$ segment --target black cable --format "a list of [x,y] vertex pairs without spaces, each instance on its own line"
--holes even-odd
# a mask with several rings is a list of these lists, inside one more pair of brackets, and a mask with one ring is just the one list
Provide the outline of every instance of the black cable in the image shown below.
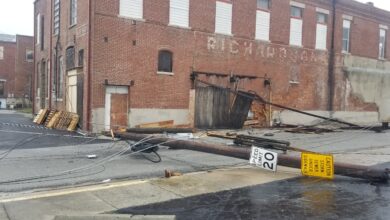
[[149,161],[153,162],[154,163],[160,163],[162,161],[161,157],[158,153],[158,152],[154,150],[150,153],[147,154],[155,154],[157,156],[157,160],[154,160],[149,157],[146,156],[146,153],[140,152],[140,153],[143,157]]

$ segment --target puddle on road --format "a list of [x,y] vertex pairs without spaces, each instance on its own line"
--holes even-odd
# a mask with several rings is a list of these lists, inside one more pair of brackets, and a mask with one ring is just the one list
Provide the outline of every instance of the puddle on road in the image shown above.
[[339,178],[334,181],[329,181],[303,177],[255,186],[179,199],[142,206],[125,208],[117,211],[117,213],[126,214],[149,215],[176,215],[177,220],[192,219],[303,219],[388,219],[390,215],[390,189],[389,185],[372,185],[367,182],[348,178]]

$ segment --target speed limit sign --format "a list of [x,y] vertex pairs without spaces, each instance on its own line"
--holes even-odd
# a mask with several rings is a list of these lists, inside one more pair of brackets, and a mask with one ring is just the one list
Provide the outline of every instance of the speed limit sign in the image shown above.
[[249,163],[258,167],[268,170],[276,172],[277,168],[277,153],[272,152],[261,148],[255,147],[253,145],[251,152],[250,160]]

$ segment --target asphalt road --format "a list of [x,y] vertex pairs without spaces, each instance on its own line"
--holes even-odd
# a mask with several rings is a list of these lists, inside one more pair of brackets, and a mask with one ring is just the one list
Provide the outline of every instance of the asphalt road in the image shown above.
[[[32,123],[30,118],[25,115],[8,111],[0,111],[0,198],[2,193],[18,192],[32,190],[72,186],[82,184],[92,184],[113,179],[139,179],[164,176],[165,169],[181,172],[190,172],[208,170],[226,166],[246,164],[246,161],[221,156],[182,150],[171,150],[162,146],[158,152],[162,158],[162,163],[156,163],[146,160],[144,156],[154,160],[153,155],[144,155],[137,153],[133,153],[129,150],[129,145],[125,142],[115,142],[105,139],[86,138],[76,133],[52,130],[37,126]],[[96,155],[96,159],[89,159],[87,155]]]

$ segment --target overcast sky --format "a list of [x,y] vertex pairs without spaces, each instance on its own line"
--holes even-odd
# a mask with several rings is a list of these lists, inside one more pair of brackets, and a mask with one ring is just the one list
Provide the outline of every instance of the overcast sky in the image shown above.
[[[34,0],[0,0],[0,33],[15,34],[29,35],[33,35],[33,4]],[[375,6],[390,11],[390,0],[357,0],[364,3],[369,1],[374,2]]]

